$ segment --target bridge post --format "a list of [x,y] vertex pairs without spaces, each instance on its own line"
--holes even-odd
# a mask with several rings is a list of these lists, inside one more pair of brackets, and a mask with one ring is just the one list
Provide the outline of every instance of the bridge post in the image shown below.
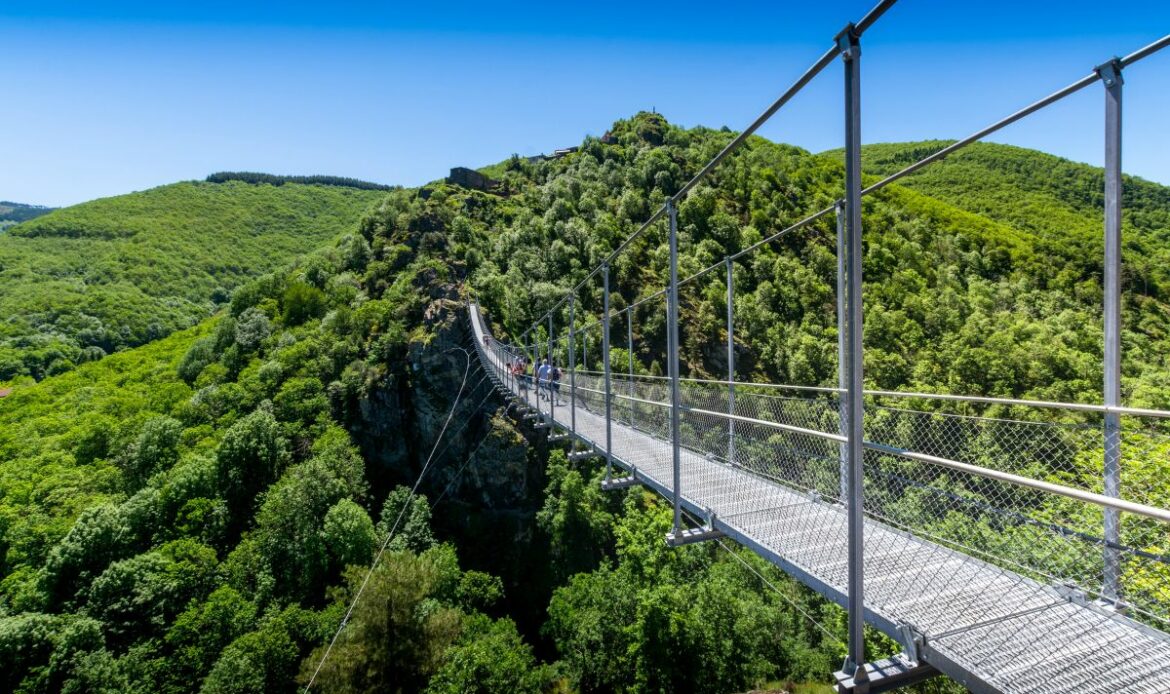
[[[528,339],[529,329],[522,334],[519,347],[520,352],[526,362],[529,356]],[[523,395],[522,399],[526,408],[529,406],[529,390],[526,386],[523,390]],[[520,382],[527,386],[525,382],[527,378],[527,367],[521,376]]]
[[570,295],[568,303],[569,305],[569,331],[568,342],[569,356],[568,354],[569,366],[570,396],[570,415],[571,431],[575,436],[576,432],[576,409],[575,356],[575,296]]
[[552,309],[550,310],[548,318],[548,359],[550,367],[547,386],[548,387],[550,408],[549,417],[549,426],[551,433],[555,417],[556,394],[554,391],[553,384],[554,352],[554,343],[553,330],[554,326]]
[[863,257],[862,234],[860,137],[860,41],[856,28],[851,22],[836,38],[844,62],[845,112],[845,211],[847,290],[848,357],[847,408],[848,421],[847,440],[849,473],[848,494],[848,656],[843,669],[857,684],[868,680],[865,666],[863,566],[863,420],[862,261]]
[[669,220],[669,262],[670,274],[668,294],[667,349],[668,374],[670,382],[671,398],[670,424],[672,453],[673,487],[673,536],[680,536],[682,531],[681,504],[680,406],[679,374],[678,295],[678,251],[677,228],[677,207],[673,198],[668,198],[666,202]]
[[[1120,384],[1121,242],[1122,196],[1121,161],[1122,145],[1122,77],[1120,60],[1115,59],[1096,68],[1105,88],[1104,271],[1104,406],[1120,407]],[[1101,597],[1116,604],[1120,599],[1120,518],[1117,509],[1104,508],[1103,584]],[[1120,496],[1121,444],[1120,416],[1115,412],[1106,412],[1104,419],[1104,494],[1113,497]]]
[[533,371],[529,391],[529,400],[533,409],[539,414],[539,402],[537,384],[537,375],[539,368],[539,348],[537,342],[538,337],[534,326],[532,330],[531,342],[528,347],[528,351],[531,357],[533,367]]
[[[725,257],[726,270],[727,356],[728,380],[728,415],[734,415],[735,397],[735,362],[733,328],[733,315],[734,311],[733,296],[734,291],[733,278],[733,262],[730,256]],[[728,418],[728,463],[735,464],[735,419]]]
[[[847,427],[848,417],[846,392],[848,385],[847,356],[847,335],[846,294],[847,290],[846,275],[846,252],[844,200],[838,200],[835,205],[837,237],[837,299],[838,387],[839,432],[843,437],[848,435]],[[847,444],[843,442],[839,446],[839,498],[844,504],[849,497],[849,469]]]
[[533,371],[529,391],[529,400],[533,409],[539,414],[539,402],[537,384],[537,376],[539,368],[539,348],[537,344],[537,334],[534,326],[532,330],[531,342],[528,347],[528,351],[531,356]]
[[[626,310],[627,316],[627,337],[628,359],[629,378],[627,392],[628,397],[634,398],[634,363],[632,333],[632,318],[633,306],[628,306]],[[629,401],[630,411],[630,425],[632,428],[635,424],[635,404],[632,399]]]
[[612,476],[612,404],[610,346],[610,305],[609,266],[606,262],[602,266],[603,288],[603,307],[602,346],[605,400],[606,471],[604,480],[608,483]]

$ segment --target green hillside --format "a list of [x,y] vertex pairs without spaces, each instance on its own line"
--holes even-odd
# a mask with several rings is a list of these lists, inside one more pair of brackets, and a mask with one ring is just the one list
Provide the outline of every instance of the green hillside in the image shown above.
[[[1099,267],[1103,244],[1103,170],[1032,150],[1000,144],[976,143],[900,182],[901,185],[1036,235],[1039,252],[1055,255],[1079,271],[1090,272]],[[1170,282],[1170,188],[1127,175],[1123,179],[1123,253],[1125,289],[1135,295],[1166,301]],[[943,140],[912,143],[870,145],[863,148],[863,168],[868,174],[887,175],[951,143]]]
[[[454,414],[411,506],[314,685],[316,691],[536,692],[745,691],[776,682],[824,683],[842,661],[845,614],[745,550],[725,551],[713,542],[671,550],[662,542],[672,511],[644,490],[602,494],[597,461],[572,461],[501,402],[457,348],[468,346],[463,301],[473,292],[505,334],[518,334],[634,229],[733,135],[711,129],[678,129],[653,113],[613,124],[614,144],[587,139],[577,154],[534,164],[515,158],[496,167],[508,196],[444,185],[389,192],[339,239],[238,286],[218,316],[184,332],[15,389],[0,405],[0,691],[291,692],[308,682],[380,543],[385,542],[449,415]],[[889,188],[866,203],[867,378],[877,387],[1095,400],[1100,388],[1100,256],[1055,256],[1045,244],[1067,230],[974,208],[975,203],[918,184]],[[828,220],[753,255],[736,268],[739,377],[810,384],[835,384],[834,236]],[[841,188],[841,166],[830,157],[754,138],[680,207],[682,274],[688,275],[832,202]],[[1167,405],[1165,285],[1151,276],[1151,290],[1129,291],[1125,396],[1136,405]],[[682,353],[687,374],[721,374],[723,280],[719,273],[683,290]],[[613,267],[616,307],[664,286],[665,236],[655,229]],[[661,304],[654,303],[635,322],[635,369],[646,374],[661,370],[664,338]],[[986,522],[979,515],[936,519],[946,537],[977,544]],[[1164,459],[1143,460],[1154,490],[1170,488]],[[601,311],[600,285],[579,297],[578,317]],[[1036,547],[1019,538],[1003,551],[1026,562]],[[911,691],[955,692],[958,686],[940,679]],[[1124,540],[1157,555],[1157,537],[1141,544],[1128,527]],[[895,653],[897,646],[874,634],[872,653]],[[1154,238],[1161,227],[1151,222],[1130,235]],[[1058,506],[1034,509],[1063,519]]]
[[0,239],[0,370],[0,382],[24,375],[39,378],[70,369],[74,364],[159,338],[206,318],[240,283],[314,249],[354,225],[382,192],[295,184],[277,186],[232,183],[181,183],[60,209],[10,228]]
[[0,232],[19,223],[51,212],[53,208],[5,201],[0,201]]
[[[1092,170],[1074,165],[1086,180],[1069,183],[1060,168],[1047,189],[1041,172],[1056,158],[1015,149],[1015,158],[977,174],[963,173],[965,196],[923,174],[866,199],[866,377],[874,387],[1096,401],[1101,390],[1101,199],[1079,202],[1081,226],[1056,224],[1051,213],[1065,188],[1089,189]],[[619,134],[619,145],[585,141],[580,154],[534,166],[515,160],[508,175],[523,192],[495,206],[478,207],[460,242],[474,262],[470,282],[511,329],[522,330],[621,238],[632,232],[668,192],[680,185],[730,134],[700,129],[684,133],[645,113]],[[835,255],[832,220],[827,220],[746,258],[736,274],[740,372],[768,381],[824,386],[836,382]],[[833,158],[755,139],[680,206],[681,273],[684,277],[832,202],[841,191],[841,165]],[[1138,252],[1132,251],[1126,290],[1124,388],[1134,406],[1170,406],[1170,369],[1163,357],[1170,349],[1170,279],[1161,265],[1140,276]],[[698,375],[721,373],[722,352],[708,347],[723,321],[722,276],[714,273],[684,289],[683,367]],[[659,230],[619,259],[614,269],[619,303],[666,286],[665,235]],[[1146,259],[1165,253],[1170,189],[1142,182],[1143,207],[1129,215],[1128,249],[1140,247]],[[647,365],[661,356],[662,317],[651,311],[636,338]],[[1017,186],[1037,202],[1021,207],[996,175],[997,167],[1030,183]],[[895,151],[932,147],[893,145]],[[904,153],[891,168],[915,156]],[[982,214],[988,207],[1010,211]]]

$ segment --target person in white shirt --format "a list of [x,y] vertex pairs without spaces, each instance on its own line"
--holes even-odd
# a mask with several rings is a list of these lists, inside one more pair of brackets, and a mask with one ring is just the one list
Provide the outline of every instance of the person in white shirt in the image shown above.
[[[538,390],[543,389],[548,391],[548,396],[551,400],[551,383],[552,369],[547,358],[542,360],[542,362],[537,372]],[[539,395],[541,398],[545,397],[543,393]]]

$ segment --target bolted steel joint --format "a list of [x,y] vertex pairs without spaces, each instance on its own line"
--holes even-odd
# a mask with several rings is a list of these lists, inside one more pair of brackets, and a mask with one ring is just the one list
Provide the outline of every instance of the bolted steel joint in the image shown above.
[[860,55],[860,35],[853,23],[849,23],[835,36],[834,41],[840,52],[842,57],[846,61],[850,61]]
[[1120,58],[1114,57],[1113,59],[1093,69],[1107,88],[1111,88],[1115,86],[1119,86],[1124,83],[1122,75],[1122,66]]

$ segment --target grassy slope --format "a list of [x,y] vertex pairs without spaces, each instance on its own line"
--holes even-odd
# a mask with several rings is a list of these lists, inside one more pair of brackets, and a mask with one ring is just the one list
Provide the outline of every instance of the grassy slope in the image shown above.
[[52,210],[52,208],[37,206],[33,206],[7,201],[0,201],[0,233],[13,226],[21,222],[46,214]]
[[211,314],[215,290],[230,290],[246,279],[270,270],[352,228],[370,204],[384,193],[325,186],[218,184],[188,182],[95,201],[57,211],[9,229],[0,241],[0,317],[0,380],[24,372],[37,377],[66,368],[83,357],[78,348],[96,346],[107,352],[144,343],[195,323]]

